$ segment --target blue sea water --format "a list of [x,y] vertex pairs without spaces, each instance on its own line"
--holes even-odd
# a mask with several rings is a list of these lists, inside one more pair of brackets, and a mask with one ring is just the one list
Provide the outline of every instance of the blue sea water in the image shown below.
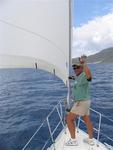
[[[21,150],[22,148],[40,125],[58,101],[66,97],[67,90],[65,86],[62,81],[55,76],[51,74],[41,70],[29,69],[0,69],[0,150]],[[104,115],[113,120],[113,64],[94,64],[90,66],[93,76],[93,80],[91,86],[91,91],[92,103],[91,107],[102,113]],[[104,119],[102,120],[103,125],[102,126],[102,132],[107,133],[113,139],[113,123]],[[42,133],[40,139],[37,143],[36,150],[40,150],[41,145],[43,140],[46,136],[46,131]],[[96,125],[98,120],[99,119],[94,116],[93,115],[93,121]],[[112,141],[109,141],[109,144],[113,145]],[[106,142],[104,137],[102,140]],[[32,149],[30,146],[29,150]]]

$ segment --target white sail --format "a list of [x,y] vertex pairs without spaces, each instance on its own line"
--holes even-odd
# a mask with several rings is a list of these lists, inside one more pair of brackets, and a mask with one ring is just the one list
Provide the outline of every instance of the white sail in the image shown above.
[[33,68],[35,67],[46,70],[55,74],[59,77],[66,83],[67,78],[69,74],[69,44],[69,16],[69,0],[5,0],[0,2],[0,68],[9,68],[20,67],[18,68],[29,67]]

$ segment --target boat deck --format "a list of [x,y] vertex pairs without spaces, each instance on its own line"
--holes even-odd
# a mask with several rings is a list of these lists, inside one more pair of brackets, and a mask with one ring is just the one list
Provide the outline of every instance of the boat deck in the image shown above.
[[[42,146],[41,150],[113,150],[113,146],[112,146],[107,143],[103,143],[99,142],[100,136],[101,121],[102,117],[104,117],[112,123],[113,123],[113,120],[109,119],[101,114],[101,113],[96,111],[96,110],[91,109],[95,114],[99,116],[99,119],[97,128],[94,128],[94,131],[97,132],[97,139],[98,140],[94,139],[95,143],[95,145],[91,146],[88,144],[83,142],[83,139],[88,137],[87,133],[80,129],[80,124],[82,121],[80,117],[79,117],[76,125],[77,127],[77,137],[78,145],[76,146],[66,146],[65,143],[70,139],[70,135],[67,126],[64,124],[63,119],[64,121],[63,113],[63,109],[64,105],[63,105],[62,101],[59,101],[59,102],[53,109],[46,118],[43,122],[34,133],[32,136],[22,149],[23,150],[27,150],[32,141],[39,132],[43,127],[43,126],[47,125],[47,129],[48,127],[50,137],[48,137],[47,141],[45,141],[43,146]],[[51,123],[50,121],[52,117],[53,113],[56,113],[56,117],[57,115],[59,119],[56,124],[55,122],[55,128],[51,129]],[[54,135],[57,130],[58,132],[58,130],[60,124],[63,128],[63,129],[60,133],[56,139],[55,139]],[[113,139],[109,137],[109,135],[104,134],[103,138],[104,137],[113,143]],[[53,144],[52,145],[48,147],[50,140]],[[103,135],[102,132],[101,135]]]
[[88,137],[88,135],[83,131],[79,129],[77,133],[77,137],[78,145],[76,146],[66,146],[65,144],[69,139],[70,137],[68,129],[66,128],[65,132],[64,130],[63,130],[56,139],[55,142],[55,144],[54,144],[49,148],[46,150],[55,150],[53,149],[58,150],[108,150],[108,148],[103,144],[99,142],[97,146],[97,142],[95,138],[95,145],[91,146],[88,144],[83,142],[83,139]]

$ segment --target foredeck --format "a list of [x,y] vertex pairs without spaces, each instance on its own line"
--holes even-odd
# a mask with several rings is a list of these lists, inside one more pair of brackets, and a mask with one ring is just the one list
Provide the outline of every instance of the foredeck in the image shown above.
[[[47,141],[45,141],[40,150],[113,150],[113,146],[112,146],[107,143],[101,143],[100,140],[100,133],[107,139],[113,143],[113,139],[109,137],[109,135],[104,134],[100,132],[102,116],[103,117],[101,113],[96,111],[92,109],[90,110],[92,111],[97,115],[99,116],[99,122],[97,128],[93,128],[95,129],[93,130],[97,132],[97,137],[95,137],[94,142],[95,140],[95,145],[93,146],[88,145],[88,144],[83,142],[83,139],[87,137],[88,137],[87,133],[80,129],[80,124],[82,121],[80,117],[79,118],[77,124],[77,134],[76,132],[78,144],[77,146],[66,146],[65,143],[69,140],[70,136],[69,132],[65,123],[64,122],[64,118],[63,114],[64,106],[62,102],[63,101],[59,101],[59,102],[53,109],[49,114],[42,124],[40,126],[35,132],[23,148],[22,150],[27,150],[31,144],[32,142],[38,134],[41,129],[43,129],[43,125],[44,127],[46,123],[49,133],[50,136],[48,137]],[[55,121],[56,117],[57,114],[58,119],[59,117],[59,121],[56,123],[54,128],[52,130],[51,125],[51,118],[55,118],[54,119]],[[57,137],[58,138],[54,138],[54,135],[58,129],[60,125],[63,127],[62,131],[60,133]],[[113,120],[110,119],[109,121],[112,123],[113,123]],[[54,117],[51,115],[56,115]],[[51,144],[49,143],[50,141],[52,142]],[[56,112],[56,114],[55,114],[54,113]],[[108,121],[108,118],[107,119]],[[50,145],[52,146],[49,146]]]
[[55,143],[49,148],[46,150],[108,150],[108,148],[103,144],[99,142],[97,146],[97,141],[95,138],[95,144],[94,146],[90,146],[89,144],[83,142],[83,139],[87,137],[88,135],[83,131],[79,129],[77,133],[77,137],[78,145],[76,146],[66,146],[65,144],[67,140],[69,140],[70,137],[68,129],[66,127],[65,131],[63,130],[59,135],[55,141]]

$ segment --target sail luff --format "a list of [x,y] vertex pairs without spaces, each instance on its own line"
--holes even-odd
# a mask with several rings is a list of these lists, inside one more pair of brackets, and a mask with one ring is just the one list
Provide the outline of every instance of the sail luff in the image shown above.
[[[72,64],[71,65],[72,62],[71,57],[72,59],[71,55],[72,47],[72,0],[69,0],[69,68],[68,69],[69,75],[70,77],[70,72]],[[67,101],[67,106],[69,109],[70,105],[71,93],[71,84],[69,78],[68,81],[68,88]]]

